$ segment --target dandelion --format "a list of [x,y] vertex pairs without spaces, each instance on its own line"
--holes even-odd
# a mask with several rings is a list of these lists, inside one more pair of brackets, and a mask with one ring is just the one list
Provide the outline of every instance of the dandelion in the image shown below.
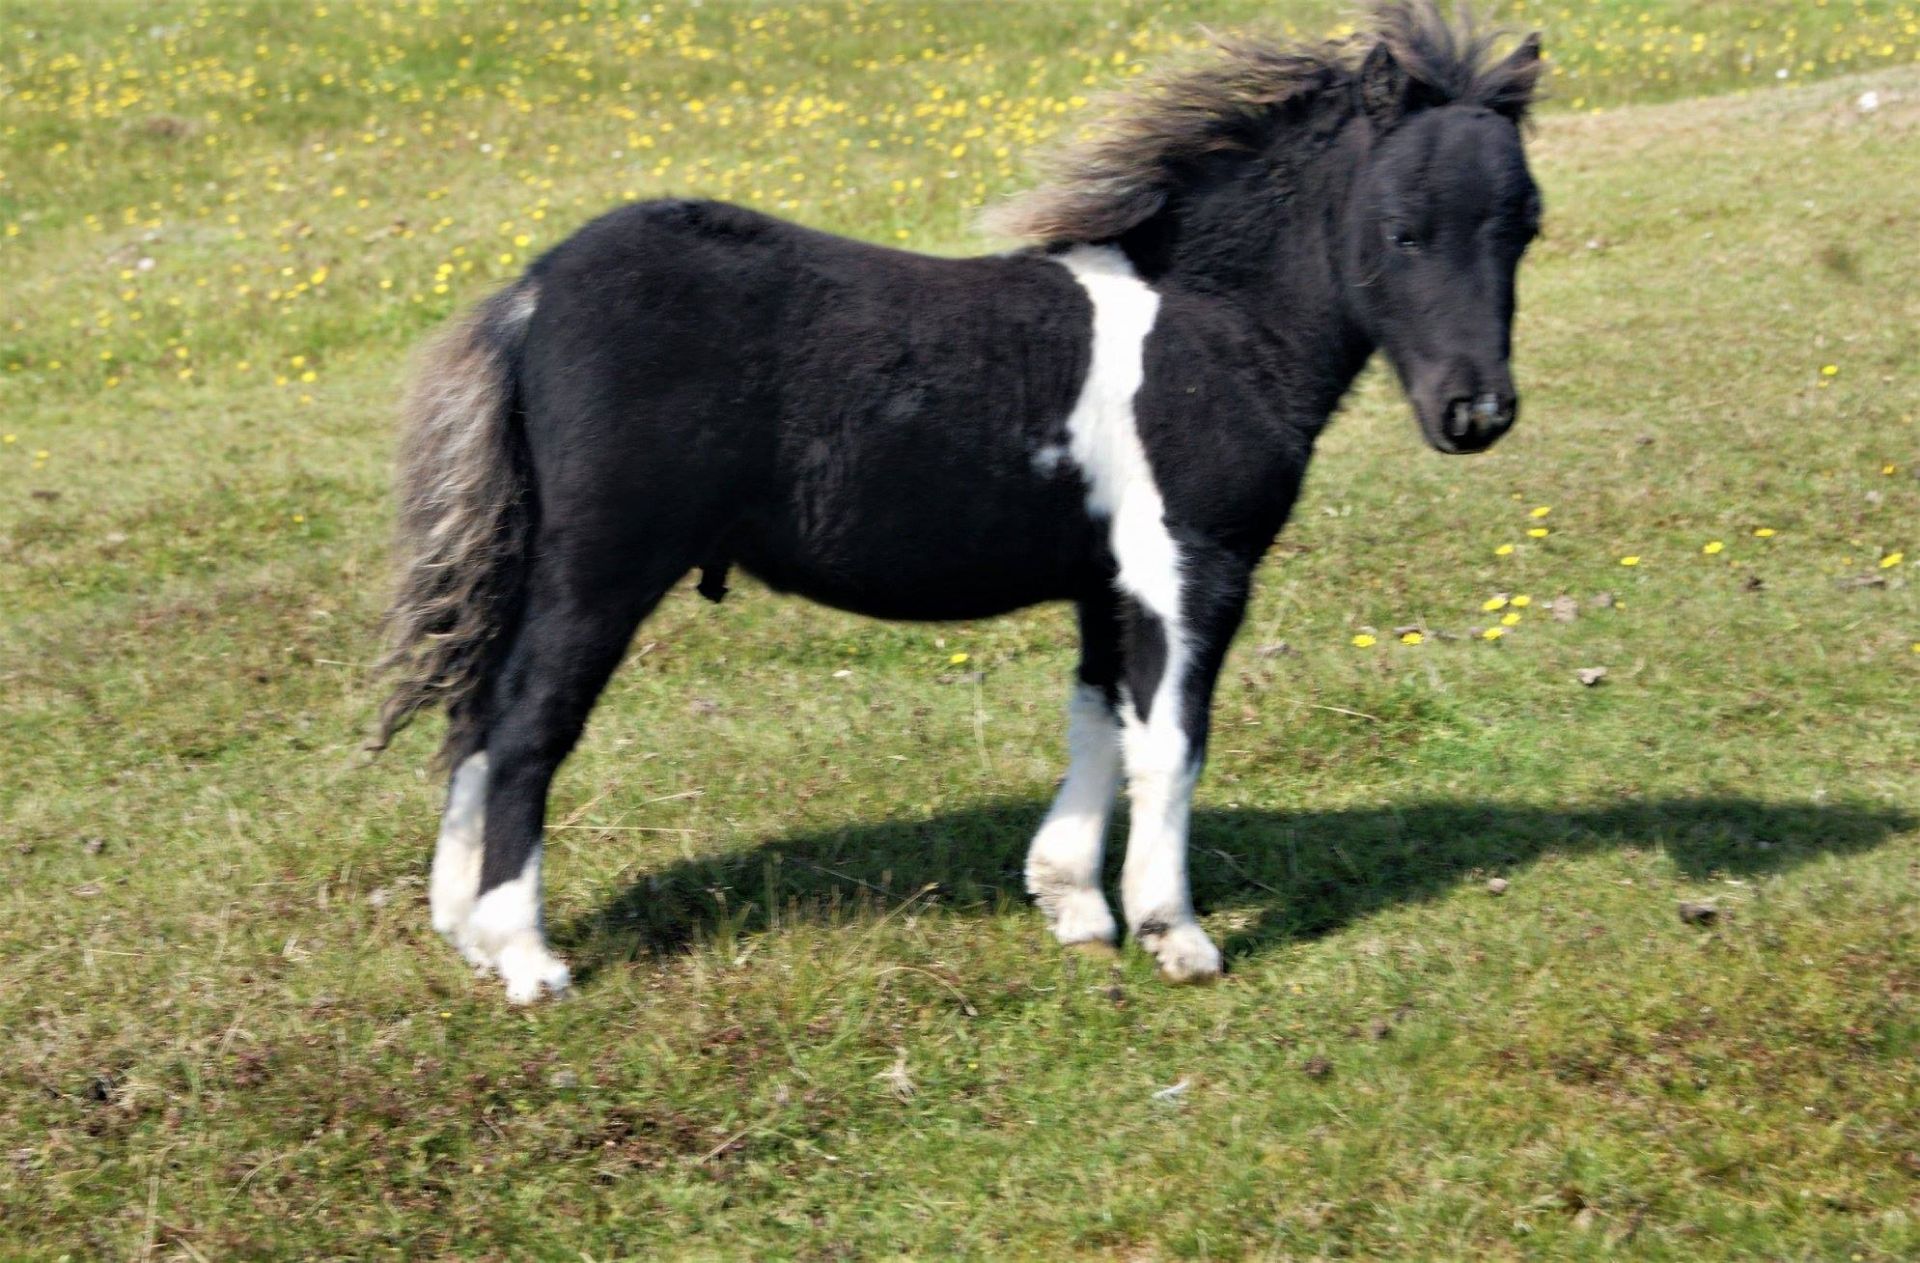
[[1538,539],[1547,538],[1550,534],[1550,529],[1543,527],[1536,527],[1528,529],[1527,533],[1530,538]]
[[1838,366],[1833,364],[1828,364],[1821,367],[1820,371],[1821,377],[1830,378],[1837,376],[1840,370]]
[[1496,596],[1488,599],[1481,606],[1483,612],[1493,612],[1505,608],[1509,603],[1508,597]]
[[1511,555],[1514,551],[1514,545],[1510,544],[1504,544],[1497,547],[1493,550],[1495,556],[1503,557]]
[[1417,645],[1423,643],[1424,635],[1419,630],[1403,632],[1399,637],[1400,643],[1407,645]]
[[1498,640],[1506,634],[1506,628],[1502,626],[1492,626],[1481,632],[1481,638],[1488,641]]
[[1537,506],[1530,510],[1530,517],[1537,519],[1541,519],[1547,517],[1551,512],[1551,506]]
[[1351,642],[1355,647],[1364,649],[1374,646],[1377,642],[1376,637],[1370,634],[1362,633],[1354,636]]
[[1760,527],[1754,529],[1752,533],[1755,537],[1762,538],[1771,538],[1775,536],[1777,532],[1774,528],[1768,527]]
[[1896,550],[1883,557],[1878,565],[1883,569],[1890,569],[1901,564],[1904,559],[1904,553]]
[[1635,567],[1640,563],[1641,559],[1639,555],[1628,555],[1619,558],[1619,565],[1626,567]]
[[1525,608],[1531,605],[1531,595],[1521,594],[1511,597],[1509,604],[1515,608]]
[[1706,555],[1716,555],[1723,551],[1724,547],[1723,541],[1718,540],[1714,540],[1706,543],[1703,547],[1702,552]]
[[961,665],[969,661],[970,655],[964,652],[957,652],[950,655],[948,661],[950,665],[956,666]]

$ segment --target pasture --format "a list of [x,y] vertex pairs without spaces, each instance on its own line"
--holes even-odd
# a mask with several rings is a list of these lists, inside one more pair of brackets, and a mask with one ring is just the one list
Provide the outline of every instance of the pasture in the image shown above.
[[1099,93],[1195,43],[1195,22],[1335,30],[1332,4],[668,5],[102,4],[26,2],[0,13],[0,1219],[0,1255],[25,1258],[1550,1257],[1905,1259],[1920,1253],[1920,304],[1911,276],[1920,230],[1920,7],[1904,2],[1503,4],[1500,16],[1544,30],[1552,96],[1530,145],[1548,226],[1521,273],[1520,426],[1489,456],[1451,461],[1427,452],[1388,376],[1371,371],[1329,432],[1224,675],[1194,826],[1194,895],[1231,972],[1211,988],[1169,988],[1135,949],[1112,961],[1060,952],[1020,892],[1020,859],[1059,774],[1075,636],[1064,608],[959,626],[868,623],[736,585],[719,608],[677,591],[644,628],[557,786],[547,865],[550,929],[579,983],[564,1003],[510,1010],[427,927],[425,872],[443,786],[427,769],[437,719],[368,763],[396,393],[409,346],[611,203],[670,192],[728,197],[832,231],[944,253],[985,249],[968,225]]

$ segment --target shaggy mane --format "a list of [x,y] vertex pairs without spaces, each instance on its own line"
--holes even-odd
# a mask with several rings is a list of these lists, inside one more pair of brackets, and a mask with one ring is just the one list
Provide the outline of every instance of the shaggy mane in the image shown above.
[[1491,107],[1522,121],[1532,101],[1541,66],[1535,61],[1516,67],[1492,57],[1504,31],[1482,27],[1468,14],[1456,24],[1443,17],[1431,0],[1402,0],[1373,7],[1369,29],[1344,40],[1292,45],[1249,35],[1216,40],[1215,56],[1200,64],[1159,76],[1117,97],[1111,112],[1087,140],[1068,147],[1049,163],[1050,179],[988,212],[982,223],[991,231],[1052,244],[1114,240],[1162,210],[1192,162],[1214,152],[1257,149],[1282,111],[1334,90],[1352,96],[1363,60],[1376,46],[1384,45],[1420,93],[1422,105],[1467,104]]

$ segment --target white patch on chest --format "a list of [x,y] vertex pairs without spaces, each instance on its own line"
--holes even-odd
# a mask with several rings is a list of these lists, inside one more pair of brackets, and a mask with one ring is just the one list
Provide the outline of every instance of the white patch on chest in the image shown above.
[[1164,504],[1139,437],[1133,405],[1144,379],[1144,345],[1158,314],[1159,298],[1116,247],[1078,246],[1056,257],[1086,292],[1092,305],[1091,353],[1085,382],[1067,422],[1069,453],[1088,484],[1088,512],[1111,522],[1111,546],[1119,569],[1118,584],[1173,629],[1179,610],[1179,566],[1177,550],[1164,525]]

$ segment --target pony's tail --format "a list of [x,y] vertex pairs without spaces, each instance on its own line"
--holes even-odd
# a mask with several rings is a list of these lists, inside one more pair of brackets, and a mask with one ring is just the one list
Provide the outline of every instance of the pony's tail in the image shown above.
[[533,281],[522,279],[481,304],[426,347],[405,400],[405,428],[398,468],[397,584],[385,624],[386,651],[375,671],[392,679],[368,750],[380,751],[421,709],[440,704],[450,716],[442,757],[475,743],[483,720],[479,712],[498,637],[517,617],[534,511],[529,460],[520,422],[519,367],[524,334],[538,295]]

